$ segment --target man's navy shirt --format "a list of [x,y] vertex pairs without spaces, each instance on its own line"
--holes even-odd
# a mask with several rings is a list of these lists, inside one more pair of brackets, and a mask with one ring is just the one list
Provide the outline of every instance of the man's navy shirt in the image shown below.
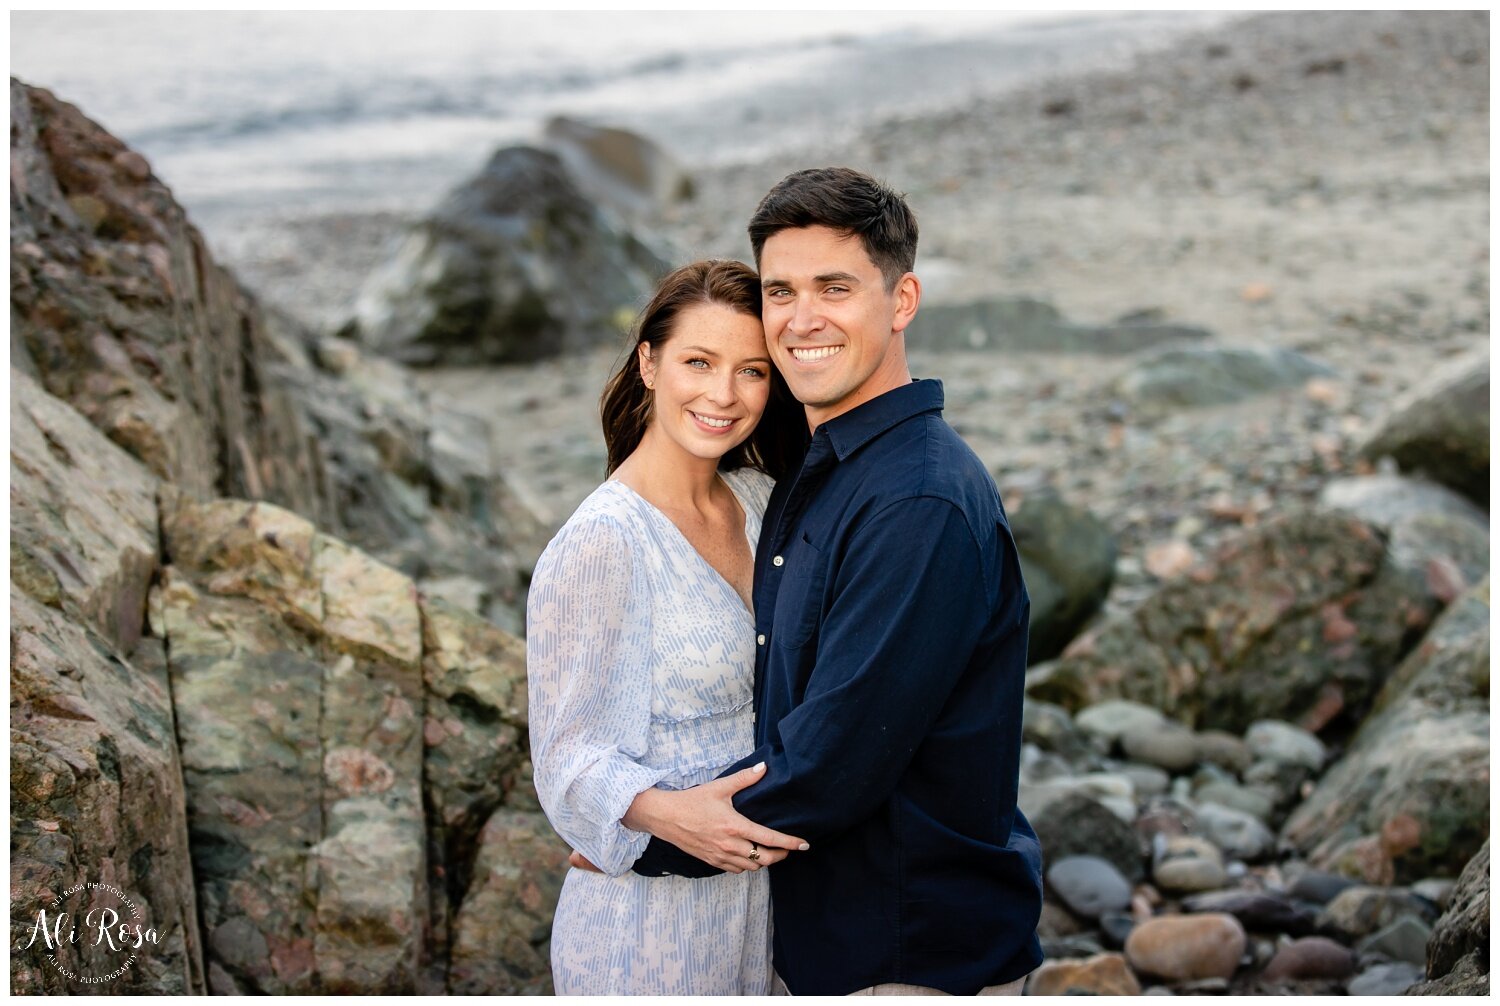
[[[942,418],[942,384],[926,379],[892,390],[823,424],[815,431],[799,474],[776,485],[769,502],[756,555],[756,750],[724,774],[765,760],[766,777],[735,795],[735,808],[754,822],[806,839],[812,847],[771,868],[775,967],[793,994],[843,994],[885,982],[913,983],[963,995],[1026,975],[1042,961],[1036,929],[1041,907],[1041,855],[1035,834],[1016,805],[1029,605],[1014,543],[995,485],[982,463]],[[655,838],[634,869],[645,875],[708,876],[719,871]]]

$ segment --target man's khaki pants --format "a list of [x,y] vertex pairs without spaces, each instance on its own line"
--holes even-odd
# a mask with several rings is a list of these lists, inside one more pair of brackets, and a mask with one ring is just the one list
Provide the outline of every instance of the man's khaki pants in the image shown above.
[[[849,995],[894,996],[921,995],[949,995],[939,990],[921,986],[892,983],[886,983],[857,991]],[[1022,977],[1011,982],[984,988],[977,994],[982,996],[999,995],[1022,995],[1026,978]],[[773,995],[791,995],[779,975],[774,975]]]

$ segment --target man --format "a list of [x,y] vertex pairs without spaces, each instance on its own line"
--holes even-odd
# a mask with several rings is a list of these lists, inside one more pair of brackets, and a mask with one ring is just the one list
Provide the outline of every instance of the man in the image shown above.
[[[756,557],[754,598],[757,624],[756,750],[726,773],[764,762],[764,777],[733,795],[733,809],[750,822],[806,839],[809,850],[793,852],[771,872],[776,971],[792,994],[1012,993],[1042,959],[1035,931],[1041,904],[1040,849],[1016,802],[1029,602],[999,494],[981,462],[941,417],[942,385],[910,378],[904,336],[918,309],[922,287],[913,272],[918,226],[903,198],[860,172],[837,168],[796,172],[770,190],[748,227],[763,282],[763,317],[770,354],[806,413],[813,438],[799,475],[779,482],[769,502]],[[708,875],[714,869],[655,838],[634,868],[642,874]],[[738,840],[752,861],[758,847]]]

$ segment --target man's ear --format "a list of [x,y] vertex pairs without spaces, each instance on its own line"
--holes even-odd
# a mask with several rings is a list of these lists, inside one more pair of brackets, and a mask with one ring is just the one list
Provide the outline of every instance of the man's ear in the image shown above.
[[899,280],[894,292],[896,300],[896,310],[892,323],[892,332],[902,333],[909,325],[917,312],[921,298],[921,284],[914,272],[907,272]]
[[638,367],[644,385],[649,389],[654,389],[656,377],[656,360],[651,351],[651,346],[649,342],[643,341],[637,344]]

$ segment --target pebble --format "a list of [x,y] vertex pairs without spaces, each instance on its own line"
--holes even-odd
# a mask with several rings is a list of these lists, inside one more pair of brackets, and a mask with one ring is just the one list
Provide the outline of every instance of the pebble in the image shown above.
[[1415,883],[1410,887],[1413,893],[1428,899],[1441,911],[1446,909],[1456,884],[1455,880],[1443,878],[1430,878]]
[[1123,955],[1116,953],[1104,953],[1081,960],[1046,961],[1032,975],[1026,985],[1026,995],[1100,995],[1135,996],[1141,993],[1140,984],[1129,968]]
[[1046,882],[1049,890],[1057,896],[1071,912],[1083,918],[1096,919],[1105,912],[1122,911],[1129,906],[1132,892],[1129,883],[1115,866],[1106,860],[1095,856],[1069,856],[1058,861],[1047,871]]
[[1166,771],[1153,765],[1126,763],[1117,767],[1115,771],[1131,779],[1138,798],[1144,800],[1167,793],[1171,780]]
[[1157,886],[1167,891],[1188,893],[1221,889],[1227,881],[1222,855],[1213,843],[1195,836],[1179,836],[1171,838],[1159,837],[1157,841],[1159,849],[1154,857],[1153,878]]
[[1232,977],[1246,948],[1246,934],[1239,921],[1227,913],[1158,917],[1139,924],[1130,934],[1125,950],[1128,961],[1136,971],[1176,982]]
[[1304,765],[1284,763],[1266,759],[1256,761],[1243,774],[1242,779],[1248,788],[1266,795],[1273,805],[1284,809],[1306,797],[1311,791],[1304,792],[1304,787],[1313,772]]
[[1044,958],[1053,960],[1092,957],[1106,952],[1106,948],[1090,935],[1080,934],[1066,937],[1044,938],[1040,940]]
[[1210,730],[1197,734],[1198,755],[1199,761],[1215,765],[1237,774],[1242,773],[1254,761],[1249,747],[1242,739],[1224,731]]
[[1326,937],[1308,936],[1281,947],[1260,976],[1267,982],[1280,982],[1318,979],[1341,980],[1354,974],[1355,959],[1351,950]]
[[1097,856],[1113,864],[1128,881],[1140,880],[1145,876],[1144,848],[1135,829],[1093,798],[1080,793],[1071,793],[1047,803],[1030,821],[1048,860],[1056,862],[1073,855]]
[[1105,939],[1112,947],[1122,948],[1130,933],[1137,923],[1133,915],[1123,912],[1110,912],[1101,914],[1099,921],[1100,930]]
[[1198,748],[1195,735],[1190,729],[1169,721],[1161,724],[1134,726],[1120,736],[1122,749],[1132,760],[1155,766],[1172,773],[1182,773],[1197,764]]
[[1146,571],[1158,579],[1165,580],[1176,578],[1193,566],[1198,560],[1197,554],[1188,542],[1175,538],[1153,543],[1147,546],[1144,552],[1143,564]]
[[1411,916],[1404,916],[1360,941],[1355,947],[1360,954],[1380,954],[1393,960],[1404,961],[1426,967],[1426,947],[1432,933],[1431,927]]
[[1142,811],[1136,818],[1134,823],[1137,831],[1145,841],[1153,844],[1157,835],[1171,837],[1188,833],[1188,821],[1190,812],[1176,804],[1163,802],[1152,806]]
[[1325,906],[1343,891],[1356,885],[1355,881],[1343,876],[1314,869],[1307,869],[1295,878],[1288,893],[1294,898]]
[[1023,740],[1072,761],[1083,761],[1089,757],[1090,751],[1086,739],[1075,726],[1071,717],[1062,707],[1028,698],[1024,701],[1022,722]]
[[1302,766],[1315,771],[1321,768],[1326,757],[1326,749],[1316,736],[1305,730],[1292,724],[1275,720],[1262,720],[1252,724],[1245,736],[1245,741],[1256,760],[1266,760],[1284,764]]
[[1198,808],[1197,827],[1227,855],[1250,861],[1263,859],[1275,850],[1276,837],[1260,819],[1246,812],[1214,803],[1204,803]]
[[1436,914],[1430,902],[1403,889],[1360,885],[1345,889],[1332,900],[1317,917],[1317,924],[1320,930],[1329,930],[1344,934],[1353,939],[1361,938],[1382,929],[1403,916],[1412,916],[1425,922],[1433,920]]
[[1038,935],[1050,938],[1072,936],[1084,931],[1087,926],[1064,907],[1051,900],[1044,900],[1037,928]]
[[1238,890],[1226,890],[1187,897],[1182,903],[1183,911],[1190,913],[1214,912],[1235,915],[1248,931],[1268,933],[1284,933],[1299,937],[1312,933],[1315,927],[1315,915],[1298,907],[1286,896],[1266,891]]
[[1405,962],[1375,964],[1350,981],[1347,987],[1349,994],[1358,996],[1399,995],[1412,985],[1423,981],[1425,977],[1423,970]]
[[1249,788],[1232,781],[1215,780],[1198,786],[1193,793],[1195,801],[1201,804],[1216,804],[1248,814],[1262,822],[1268,822],[1274,810],[1274,801],[1262,791]]
[[1127,700],[1109,700],[1085,708],[1074,716],[1074,723],[1080,730],[1097,737],[1111,745],[1130,729],[1140,726],[1155,727],[1167,722],[1165,715],[1153,707]]

